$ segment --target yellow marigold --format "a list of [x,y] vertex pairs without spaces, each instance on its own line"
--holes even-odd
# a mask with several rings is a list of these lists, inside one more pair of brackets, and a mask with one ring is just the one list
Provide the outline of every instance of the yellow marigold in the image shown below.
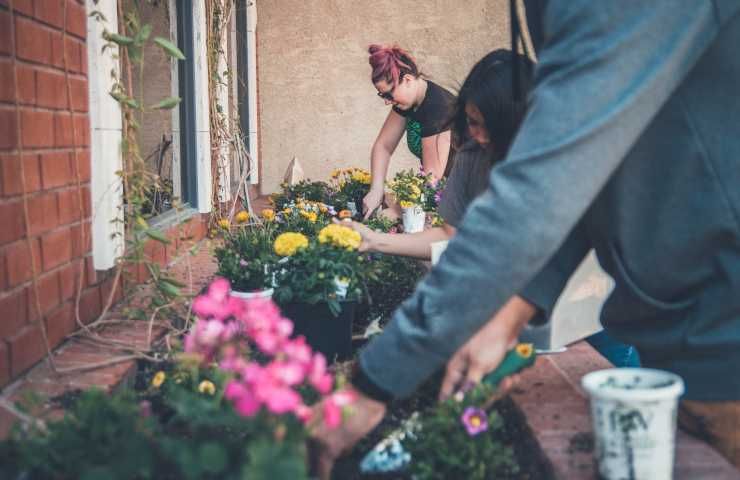
[[412,197],[416,199],[420,197],[421,193],[421,192],[420,188],[416,185],[411,184],[413,185],[410,186],[412,193]]
[[318,216],[316,212],[309,212],[308,217],[309,221],[313,223],[316,223]]
[[349,250],[356,250],[360,246],[362,239],[361,235],[353,229],[337,224],[330,224],[322,229],[319,233],[318,238],[320,243],[329,243],[335,246]]
[[292,214],[292,210],[289,208],[284,208],[282,212],[286,215],[290,215]]
[[414,206],[415,204],[412,202],[404,200],[399,201],[399,205],[403,208],[410,208]]
[[275,217],[275,214],[274,210],[270,209],[263,209],[261,213],[262,218],[267,221],[273,221]]
[[361,169],[356,169],[351,175],[351,179],[357,182],[365,184],[371,184],[371,177],[369,173]]
[[322,213],[326,213],[328,212],[328,208],[325,204],[321,203],[319,205],[318,203],[319,209],[319,211]]
[[308,247],[308,239],[304,234],[293,232],[286,232],[277,237],[274,242],[274,250],[276,254],[285,257],[294,255],[298,249]]
[[248,212],[243,210],[237,213],[234,218],[237,223],[241,224],[247,222],[249,219],[249,214]]
[[216,390],[215,386],[211,381],[207,380],[203,380],[199,385],[198,387],[198,391],[203,394],[214,395]]
[[226,230],[228,230],[230,225],[229,221],[226,219],[222,219],[218,221],[218,226],[223,229]]
[[338,214],[338,216],[340,219],[351,218],[352,216],[352,212],[349,210],[343,209],[345,210],[341,210]]
[[154,376],[152,379],[151,384],[153,387],[158,388],[164,383],[166,379],[166,375],[164,371],[158,371]]

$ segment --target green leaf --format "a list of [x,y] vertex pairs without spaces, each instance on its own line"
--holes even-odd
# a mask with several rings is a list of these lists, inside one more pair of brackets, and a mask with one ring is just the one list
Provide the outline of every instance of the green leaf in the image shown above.
[[180,296],[180,289],[177,287],[167,282],[160,281],[157,285],[160,290],[165,294],[171,297],[176,297]]
[[185,60],[186,58],[185,56],[179,48],[167,39],[160,37],[155,37],[154,42],[158,45],[169,55],[174,58],[181,60]]
[[169,277],[161,277],[160,280],[171,284],[179,288],[183,288],[187,285],[174,279]]
[[136,43],[140,45],[144,43],[149,37],[151,33],[152,29],[151,25],[147,24],[141,28],[137,34],[134,39]]
[[130,37],[121,35],[116,33],[104,32],[103,37],[105,40],[110,41],[122,46],[126,46],[134,44],[134,39]]
[[168,244],[172,242],[160,231],[155,229],[151,229],[146,230],[145,233],[148,237],[152,238],[152,239],[164,244]]
[[207,472],[215,474],[221,473],[226,468],[228,461],[228,457],[224,448],[215,443],[210,442],[202,445],[199,450],[199,458],[202,469]]
[[129,107],[135,109],[140,109],[139,103],[134,99],[123,94],[119,92],[110,92],[111,97],[113,97],[116,101]]
[[181,101],[181,97],[168,97],[155,104],[150,107],[152,109],[171,109],[178,105]]

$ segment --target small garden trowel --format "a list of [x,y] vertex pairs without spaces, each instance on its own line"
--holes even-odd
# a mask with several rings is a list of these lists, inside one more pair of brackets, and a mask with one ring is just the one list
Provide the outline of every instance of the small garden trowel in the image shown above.
[[[363,458],[360,464],[360,469],[363,474],[374,474],[395,472],[400,470],[410,463],[412,456],[403,448],[403,441],[408,437],[413,438],[420,424],[419,417],[419,412],[414,412],[402,425],[382,440],[369,452]],[[536,352],[531,343],[521,343],[509,351],[497,369],[485,376],[481,382],[496,387],[506,377],[533,365],[536,358]],[[489,405],[501,396],[495,395],[488,403]]]

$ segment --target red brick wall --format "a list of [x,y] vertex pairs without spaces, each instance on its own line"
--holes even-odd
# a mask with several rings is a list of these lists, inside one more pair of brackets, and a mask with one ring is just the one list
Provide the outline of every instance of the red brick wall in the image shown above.
[[[107,275],[97,275],[93,269],[90,247],[90,165],[87,73],[86,18],[84,2],[79,0],[0,0],[0,223],[0,388],[44,357],[45,349],[41,334],[41,321],[47,328],[50,343],[54,346],[75,328],[74,299],[80,272],[85,276],[81,300],[83,320],[89,321],[100,312],[103,293],[112,288]],[[41,312],[37,309],[34,282],[37,288]],[[81,234],[83,229],[88,240],[83,244]],[[70,86],[71,106],[66,95]],[[11,14],[11,2],[15,9]]]

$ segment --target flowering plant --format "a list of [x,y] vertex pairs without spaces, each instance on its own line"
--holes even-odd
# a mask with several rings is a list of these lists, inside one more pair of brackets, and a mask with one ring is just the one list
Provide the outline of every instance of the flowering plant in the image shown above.
[[277,210],[282,210],[291,203],[296,203],[300,199],[329,204],[333,204],[336,191],[330,184],[320,181],[303,180],[293,185],[285,183],[280,184],[283,190],[281,193],[271,194],[270,199]]
[[412,461],[409,467],[409,472],[413,478],[436,479],[461,478],[480,480],[492,478],[515,478],[519,468],[516,462],[513,448],[507,444],[507,434],[503,420],[495,408],[486,407],[488,400],[494,392],[494,387],[482,383],[466,393],[459,392],[452,398],[434,407],[420,416],[418,425],[413,436],[409,436],[405,446],[411,455]]
[[262,215],[264,221],[262,225],[256,224],[247,225],[248,216],[247,212],[241,212],[235,216],[236,224],[224,230],[224,243],[215,249],[215,254],[218,264],[217,275],[228,279],[236,291],[248,292],[268,288],[271,284],[271,268],[278,259],[273,250],[272,245],[275,232],[275,222],[266,219],[271,217],[269,212],[263,210]]
[[402,208],[408,208],[417,205],[424,205],[426,200],[425,193],[425,186],[431,179],[431,174],[425,175],[420,172],[415,172],[409,169],[397,173],[392,181],[388,183],[388,186],[395,196],[397,201]]
[[353,202],[355,206],[356,211],[360,209],[362,204],[362,200],[369,191],[371,182],[371,174],[367,170],[352,167],[352,168],[334,170],[331,174],[332,183],[337,192],[335,204],[345,208],[349,202]]
[[299,198],[296,202],[291,201],[283,206],[282,210],[278,211],[275,216],[276,230],[278,233],[289,232],[298,232],[306,235],[313,236],[322,228],[329,223],[331,218],[336,215],[335,209],[330,205],[320,202],[306,200]]
[[316,238],[310,239],[298,233],[292,232],[283,233],[275,240],[275,252],[284,258],[281,262],[281,267],[276,273],[276,286],[275,298],[279,303],[302,302],[313,304],[320,302],[328,303],[330,310],[337,316],[341,310],[340,302],[344,300],[359,300],[363,295],[363,279],[366,266],[365,258],[356,251],[361,243],[361,236],[351,228],[336,224],[330,224],[319,231]]

